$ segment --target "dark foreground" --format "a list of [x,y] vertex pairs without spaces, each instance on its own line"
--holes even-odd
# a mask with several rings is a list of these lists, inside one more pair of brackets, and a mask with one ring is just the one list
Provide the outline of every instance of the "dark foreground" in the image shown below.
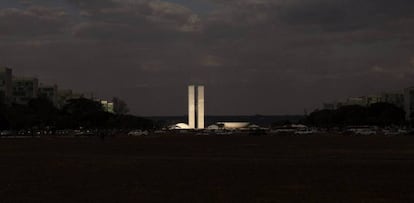
[[158,137],[136,138],[110,138],[103,140],[96,138],[51,138],[29,139],[0,139],[0,202],[296,202],[359,202],[363,203],[394,202],[414,202],[414,137]]

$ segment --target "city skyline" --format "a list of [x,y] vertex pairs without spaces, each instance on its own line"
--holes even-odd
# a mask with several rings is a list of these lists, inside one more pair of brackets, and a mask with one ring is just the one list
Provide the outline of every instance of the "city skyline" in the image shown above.
[[0,65],[12,68],[16,75],[34,76],[48,84],[57,84],[65,88],[72,88],[82,92],[93,92],[103,98],[109,98],[116,95],[126,100],[133,114],[145,116],[168,115],[182,115],[186,110],[186,93],[181,91],[188,84],[205,84],[209,89],[208,93],[209,103],[205,110],[211,115],[262,115],[303,114],[304,109],[311,110],[320,107],[321,102],[339,100],[354,95],[366,95],[402,89],[413,85],[414,67],[414,31],[412,27],[414,20],[414,2],[406,0],[387,1],[383,0],[356,1],[322,0],[260,0],[223,1],[213,0],[156,0],[104,0],[100,1],[74,0],[47,1],[43,0],[5,0],[0,3]]
[[[128,109],[125,103],[117,97],[112,97],[112,102],[98,97],[95,97],[93,93],[78,93],[70,89],[60,89],[57,84],[45,84],[36,77],[18,76],[14,74],[12,69],[7,67],[0,67],[0,103],[9,106],[13,106],[13,104],[23,105],[27,105],[34,99],[45,98],[51,102],[55,108],[60,109],[66,105],[69,100],[82,98],[98,102],[101,104],[104,111],[115,114],[119,109],[119,105],[124,105],[124,111]],[[126,111],[121,113],[127,113]]]

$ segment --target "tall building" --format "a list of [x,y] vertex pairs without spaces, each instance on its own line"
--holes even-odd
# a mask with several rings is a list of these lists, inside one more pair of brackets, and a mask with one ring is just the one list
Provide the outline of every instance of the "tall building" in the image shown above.
[[[204,95],[204,86],[197,86],[197,89],[195,85],[191,85],[189,86],[188,87],[188,125],[190,129],[196,129],[194,128],[200,129],[204,129],[204,102],[205,104]],[[197,127],[196,125],[197,122]]]
[[404,91],[404,108],[406,115],[406,120],[411,120],[414,112],[414,87],[409,87],[411,88],[406,88]]
[[0,69],[0,99],[2,99],[4,103],[9,103],[12,101],[13,93],[12,74],[12,69],[5,67],[1,68]]
[[38,94],[38,79],[36,78],[29,78],[31,77],[26,78],[22,77],[17,77],[19,78],[13,78],[13,102],[20,104],[26,104],[32,99],[37,98]]
[[204,86],[198,86],[197,91],[197,128],[200,129],[204,129]]
[[381,94],[381,102],[393,104],[398,107],[404,109],[404,94],[402,93],[385,93]]
[[194,85],[190,85],[189,87],[188,85],[188,122],[189,128],[194,129],[195,127],[195,113],[196,115],[195,108],[195,87]]
[[56,106],[58,106],[58,86],[56,85],[47,85],[41,84],[38,91],[40,96],[44,97],[48,99]]

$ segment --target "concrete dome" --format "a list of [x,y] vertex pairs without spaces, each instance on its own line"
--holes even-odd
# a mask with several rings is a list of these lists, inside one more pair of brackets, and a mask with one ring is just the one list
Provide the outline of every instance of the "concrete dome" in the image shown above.
[[219,128],[219,126],[217,125],[211,125],[206,128],[209,130],[218,130]]
[[185,123],[178,123],[176,124],[171,126],[170,129],[190,129],[189,125]]
[[250,123],[248,122],[221,122],[217,124],[224,125],[222,126],[226,129],[237,129],[246,128],[248,127]]

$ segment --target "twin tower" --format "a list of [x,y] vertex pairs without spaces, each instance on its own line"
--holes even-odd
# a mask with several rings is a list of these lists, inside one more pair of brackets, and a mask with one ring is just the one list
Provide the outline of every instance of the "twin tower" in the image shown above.
[[[196,129],[194,128],[200,129],[204,129],[204,104],[205,100],[204,99],[204,86],[199,85],[201,86],[190,85],[189,87],[188,85],[188,124],[190,129]],[[197,122],[197,127],[196,125]]]

